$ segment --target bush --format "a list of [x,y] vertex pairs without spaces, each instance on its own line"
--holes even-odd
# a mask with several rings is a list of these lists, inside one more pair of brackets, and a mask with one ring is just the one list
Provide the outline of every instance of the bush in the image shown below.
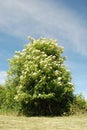
[[12,108],[16,105],[15,104],[20,106],[18,111],[22,112],[27,115],[61,115],[65,112],[69,112],[70,110],[71,105],[73,101],[73,96],[74,86],[71,82],[71,74],[70,72],[63,63],[64,63],[65,57],[62,56],[63,51],[63,47],[59,46],[57,42],[55,40],[49,39],[43,39],[41,38],[37,40],[31,39],[31,43],[27,44],[24,49],[20,52],[16,52],[13,58],[9,61],[10,63],[10,69],[8,72],[7,87],[8,85],[7,91],[8,89],[7,96],[8,96],[7,100],[7,104],[11,106]]
[[75,95],[73,102],[71,113],[75,114],[79,114],[87,112],[87,102],[83,96],[82,94],[77,94],[79,95]]
[[0,86],[0,109],[1,109],[4,102],[5,102],[5,98],[6,92],[5,86],[1,85]]

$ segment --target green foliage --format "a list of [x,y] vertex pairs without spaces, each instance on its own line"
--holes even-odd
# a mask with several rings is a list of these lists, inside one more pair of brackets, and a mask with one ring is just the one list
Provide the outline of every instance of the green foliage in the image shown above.
[[76,95],[75,101],[75,105],[76,103],[80,109],[87,109],[87,103],[85,99],[82,95],[83,94],[78,94],[80,95]]
[[2,85],[0,85],[0,109],[1,109],[3,104],[5,100],[6,90],[4,86]]
[[14,105],[15,107],[13,100],[12,98],[11,100],[11,92],[8,92],[8,91],[5,85],[3,86],[4,85],[0,85],[0,114],[6,114],[10,113],[11,115],[12,112],[16,112],[15,109],[13,111],[12,104],[14,108]]
[[87,102],[85,98],[84,98],[82,94],[77,94],[79,95],[75,95],[73,102],[72,109],[72,113],[75,114],[79,114],[87,112]]
[[20,111],[27,115],[60,115],[64,113],[65,112],[69,112],[70,110],[71,105],[73,101],[73,96],[74,86],[71,82],[71,75],[70,73],[64,65],[63,62],[64,64],[65,57],[62,56],[63,51],[63,47],[59,46],[57,42],[55,40],[49,39],[43,39],[41,38],[37,40],[31,39],[31,43],[27,44],[24,49],[20,52],[16,52],[14,56],[9,62],[10,66],[10,70],[8,71],[7,88],[7,103],[9,107],[9,103],[13,109],[13,107],[19,105],[18,107]]

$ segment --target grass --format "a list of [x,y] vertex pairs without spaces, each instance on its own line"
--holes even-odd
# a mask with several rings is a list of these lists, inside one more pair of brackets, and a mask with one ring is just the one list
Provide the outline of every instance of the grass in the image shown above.
[[85,115],[74,116],[64,117],[29,117],[19,116],[21,117],[6,115],[0,115],[0,130],[87,130],[87,114]]

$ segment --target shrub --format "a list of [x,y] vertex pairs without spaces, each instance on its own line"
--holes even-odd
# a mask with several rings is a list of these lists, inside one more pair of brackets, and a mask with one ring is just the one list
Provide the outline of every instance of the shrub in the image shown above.
[[37,40],[31,39],[30,43],[26,45],[22,52],[16,52],[13,58],[9,61],[10,65],[10,68],[8,72],[7,87],[8,85],[8,92],[7,92],[10,97],[7,99],[9,103],[14,103],[9,107],[12,107],[15,105],[12,105],[18,103],[20,107],[20,111],[27,115],[61,115],[65,112],[69,112],[70,110],[71,105],[73,101],[73,96],[74,86],[71,82],[71,74],[64,64],[65,57],[62,56],[63,51],[63,47],[59,46],[57,42],[55,40],[51,39],[45,39],[41,38]]

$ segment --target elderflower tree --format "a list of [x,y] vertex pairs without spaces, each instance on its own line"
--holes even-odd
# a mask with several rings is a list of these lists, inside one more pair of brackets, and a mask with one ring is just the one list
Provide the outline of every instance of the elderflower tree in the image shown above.
[[64,48],[58,45],[58,44],[55,40],[51,39],[45,39],[41,38],[36,40],[33,39],[32,38],[30,43],[26,45],[24,49],[20,52],[16,52],[13,58],[13,59],[10,60],[10,69],[8,73],[9,81],[12,84],[14,84],[12,89],[15,90],[14,94],[14,100],[20,104],[20,111],[24,113],[24,114],[33,115],[60,115],[64,113],[65,112],[69,112],[71,104],[73,100],[73,94],[74,86],[71,82],[71,75],[63,63],[64,63],[65,57],[62,56],[62,54],[64,50]]

